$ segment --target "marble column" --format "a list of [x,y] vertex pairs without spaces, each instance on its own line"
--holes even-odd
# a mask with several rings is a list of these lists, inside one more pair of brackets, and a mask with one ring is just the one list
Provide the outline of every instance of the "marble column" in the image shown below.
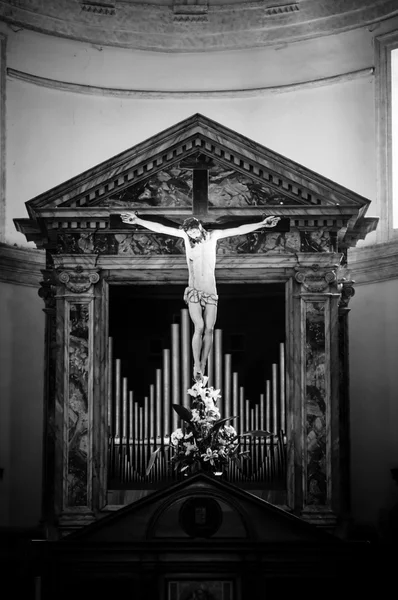
[[47,268],[42,271],[43,277],[38,293],[44,302],[45,324],[44,388],[43,393],[43,460],[42,465],[43,469],[42,484],[42,506],[41,523],[45,530],[47,538],[52,539],[56,533],[54,527],[54,463],[56,434],[55,425],[55,383],[56,361],[56,325],[55,321],[56,311],[56,303],[55,299],[56,285],[55,273],[51,267],[51,256],[46,255]]
[[332,262],[336,255],[330,254],[318,258],[319,263],[312,262],[314,257],[304,257],[299,261],[296,270],[293,294],[294,312],[293,316],[295,337],[293,362],[296,366],[294,370],[295,387],[293,391],[295,399],[291,425],[291,434],[294,446],[294,506],[297,513],[308,521],[328,527],[334,527],[339,509],[339,487],[340,475],[339,452],[339,418],[338,303],[340,296],[337,284],[338,264]]
[[86,265],[78,265],[72,268],[64,266],[57,270],[56,317],[56,349],[55,416],[54,507],[60,528],[67,530],[91,521],[93,512],[93,456],[94,422],[93,418],[94,376],[94,336],[96,312],[95,307],[95,285],[101,280],[98,271]]
[[340,418],[340,457],[341,479],[341,505],[340,510],[342,517],[348,518],[350,507],[350,417],[349,390],[349,337],[348,316],[351,309],[347,306],[356,292],[353,286],[355,282],[344,278],[339,281],[339,288],[341,293],[338,310],[339,326],[339,396]]

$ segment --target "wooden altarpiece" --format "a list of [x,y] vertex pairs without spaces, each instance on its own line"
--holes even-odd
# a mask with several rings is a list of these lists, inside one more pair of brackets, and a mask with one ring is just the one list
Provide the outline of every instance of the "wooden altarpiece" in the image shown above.
[[[92,522],[107,512],[107,476],[108,304],[110,284],[184,284],[188,280],[184,250],[178,238],[170,238],[124,225],[116,215],[126,209],[178,223],[192,214],[213,225],[260,220],[263,215],[279,215],[289,227],[260,231],[243,238],[230,238],[218,250],[216,280],[232,284],[277,282],[285,284],[286,314],[286,406],[287,472],[285,508],[311,522],[331,527],[347,512],[348,414],[347,304],[354,292],[351,281],[345,277],[347,249],[376,227],[377,219],[365,217],[370,201],[347,189],[201,115],[195,115],[26,203],[30,219],[16,219],[16,228],[46,251],[47,262],[40,294],[45,303],[46,324],[45,425],[45,454],[43,519],[50,531],[68,531]],[[72,469],[72,455],[79,451],[80,469]],[[76,420],[82,432],[76,450]]]

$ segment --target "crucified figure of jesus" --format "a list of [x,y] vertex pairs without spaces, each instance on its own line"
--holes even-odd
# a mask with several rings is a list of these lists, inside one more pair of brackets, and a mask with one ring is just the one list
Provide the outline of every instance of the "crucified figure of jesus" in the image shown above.
[[270,228],[275,227],[281,218],[270,216],[257,223],[240,225],[232,228],[208,230],[204,228],[202,222],[194,217],[189,218],[184,221],[181,227],[173,227],[139,218],[135,212],[125,212],[120,215],[123,222],[132,225],[140,225],[154,232],[182,238],[184,242],[189,276],[188,285],[184,293],[184,300],[188,306],[189,314],[194,326],[192,342],[193,362],[193,377],[195,381],[201,381],[204,377],[207,361],[213,342],[213,333],[216,320],[218,299],[215,276],[216,254],[216,246],[219,239],[251,233],[263,227]]

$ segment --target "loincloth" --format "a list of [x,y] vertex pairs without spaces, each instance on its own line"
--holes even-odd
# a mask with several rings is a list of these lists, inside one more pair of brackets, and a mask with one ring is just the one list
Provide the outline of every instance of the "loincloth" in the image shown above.
[[189,302],[198,303],[204,308],[208,304],[217,306],[218,302],[218,294],[211,294],[191,287],[187,287],[184,292],[184,301],[188,304]]

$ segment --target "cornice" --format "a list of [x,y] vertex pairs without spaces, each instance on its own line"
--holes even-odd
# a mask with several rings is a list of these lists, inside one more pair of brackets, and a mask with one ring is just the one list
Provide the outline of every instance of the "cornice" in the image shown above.
[[265,0],[261,2],[212,4],[210,0],[200,12],[171,0],[168,5],[154,1],[146,4],[129,1],[83,1],[52,0],[51,4],[38,0],[2,1],[0,3],[0,19],[13,26],[25,28],[52,35],[86,42],[102,46],[116,46],[134,49],[169,52],[196,52],[200,51],[253,48],[319,37],[370,25],[397,15],[398,7],[396,0],[322,0],[303,0],[292,2],[277,0]]
[[362,247],[348,250],[348,270],[351,278],[355,281],[355,285],[370,284],[389,280],[398,279],[398,239],[391,242]]
[[7,76],[11,79],[23,81],[37,86],[65,92],[89,95],[130,99],[205,99],[223,100],[227,98],[246,98],[261,97],[274,94],[293,92],[343,83],[374,76],[374,67],[369,67],[363,69],[321,78],[300,82],[293,84],[242,89],[227,89],[213,90],[181,91],[153,90],[112,88],[82,84],[51,79],[38,76],[10,68],[7,69]]
[[[363,285],[398,279],[398,241],[386,243],[348,250],[348,272],[357,285]],[[32,248],[19,248],[1,244],[0,249],[0,282],[36,287],[38,288],[43,277],[41,270],[45,268],[45,251]],[[102,256],[98,258],[97,267],[104,269],[114,269],[117,263],[118,269],[139,268],[143,269],[154,268],[170,268],[170,260],[173,268],[185,268],[185,260],[183,256],[161,257],[156,257],[154,261],[148,260],[148,257],[114,256]],[[270,267],[270,260],[273,267],[288,268],[296,261],[296,257],[284,258],[283,260],[278,256],[250,256],[253,269]],[[219,268],[231,268],[236,262],[235,258],[220,256],[218,260]],[[317,255],[317,260],[328,258],[328,253]],[[70,256],[71,264],[76,263],[76,257]]]
[[41,270],[45,268],[45,251],[32,248],[19,248],[1,244],[0,247],[0,282],[36,287],[38,288],[43,277]]

